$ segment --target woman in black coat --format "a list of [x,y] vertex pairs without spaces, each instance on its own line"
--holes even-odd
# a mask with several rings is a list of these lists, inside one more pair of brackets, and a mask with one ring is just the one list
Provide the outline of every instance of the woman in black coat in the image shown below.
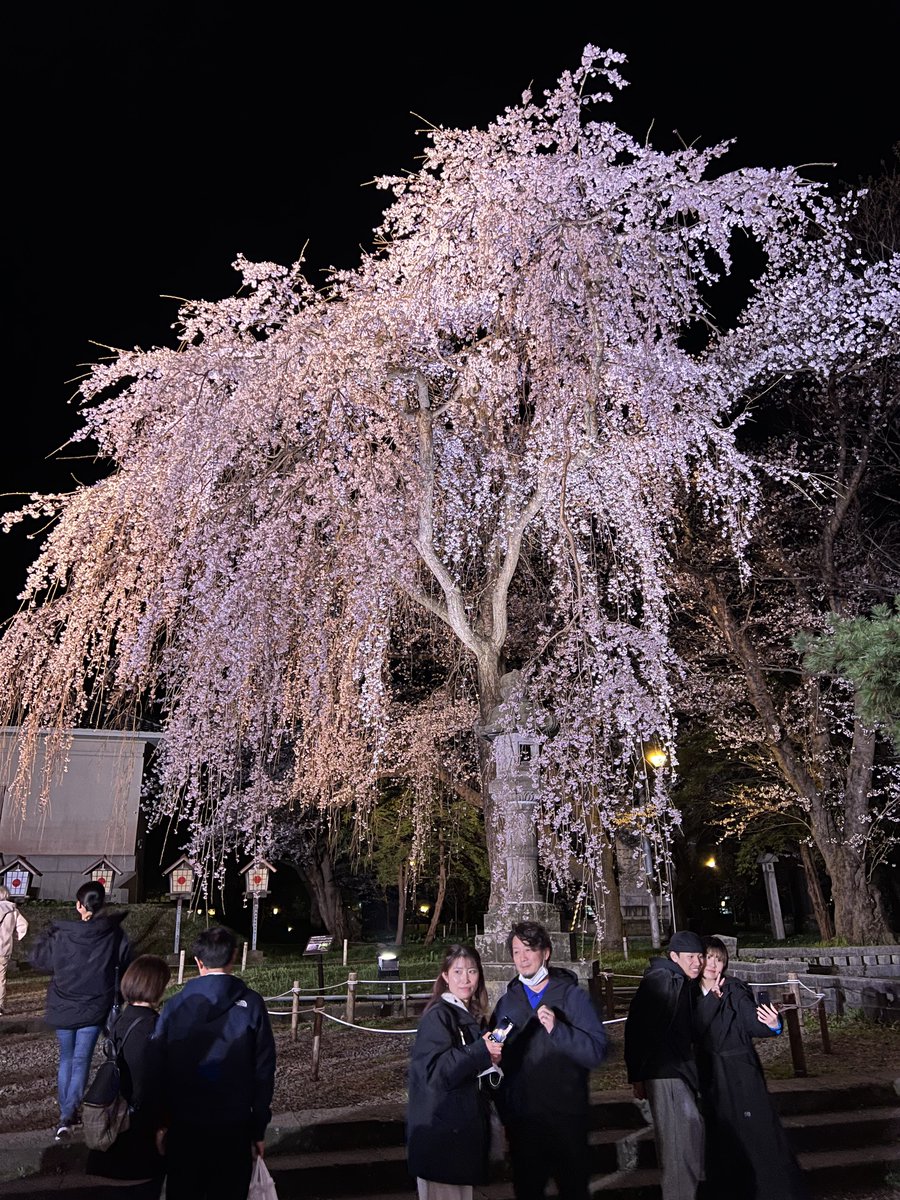
[[165,1171],[164,1160],[157,1149],[156,1138],[157,1123],[155,1077],[149,1043],[155,1029],[162,999],[171,977],[170,968],[164,960],[154,955],[141,955],[133,961],[122,976],[121,991],[124,1004],[110,1032],[110,1039],[117,1054],[120,1070],[120,1091],[130,1108],[129,1125],[107,1151],[90,1150],[86,1166],[87,1174],[125,1181],[146,1181],[142,1184],[129,1184],[127,1189],[113,1190],[105,1186],[100,1194],[109,1200],[120,1195],[135,1200],[156,1200],[160,1194]]
[[783,1026],[777,1010],[770,1005],[757,1006],[750,988],[741,981],[725,977],[729,956],[722,940],[712,937],[704,940],[705,963],[701,977],[701,996],[695,1010],[695,1031],[700,1088],[706,1126],[706,1183],[703,1194],[713,1196],[727,1195],[735,1200],[805,1200],[807,1192],[799,1164],[790,1146],[766,1085],[763,1069],[751,1039],[779,1035]]
[[407,1154],[410,1173],[417,1177],[419,1200],[471,1200],[474,1184],[487,1183],[489,1146],[489,1101],[481,1077],[500,1061],[502,1046],[483,1030],[488,1001],[479,953],[471,947],[456,945],[449,948],[420,1022],[411,1054],[408,1085]]
[[45,1021],[56,1030],[60,1056],[58,1074],[58,1098],[60,1114],[56,1140],[67,1140],[78,1121],[78,1112],[86,1084],[95,1045],[113,1007],[117,973],[125,969],[130,959],[130,943],[121,926],[125,913],[108,913],[105,908],[106,891],[101,883],[89,882],[78,888],[75,905],[80,919],[73,921],[53,920],[48,931],[38,941],[30,958],[31,965],[37,970],[53,974],[46,997]]

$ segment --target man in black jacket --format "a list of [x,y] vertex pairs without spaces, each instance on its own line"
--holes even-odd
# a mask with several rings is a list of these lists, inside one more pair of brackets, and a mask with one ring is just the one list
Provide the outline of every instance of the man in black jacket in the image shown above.
[[270,1119],[275,1070],[275,1044],[264,999],[232,974],[236,952],[236,937],[231,931],[218,925],[200,933],[192,950],[200,975],[186,983],[182,991],[165,1004],[151,1045],[161,1127],[160,1146],[167,1159],[166,1200],[246,1200],[254,1156],[263,1154],[265,1131]]
[[655,1142],[662,1175],[663,1200],[693,1200],[703,1175],[704,1129],[698,1102],[698,1077],[692,1042],[693,1009],[703,962],[703,943],[697,935],[686,931],[675,933],[669,944],[667,957],[652,959],[632,1000],[625,1028],[625,1061],[636,1099],[648,1099],[653,1116]]
[[514,1024],[504,1043],[502,1064],[503,1080],[496,1100],[508,1136],[516,1200],[542,1200],[549,1178],[555,1179],[560,1200],[586,1200],[590,1172],[588,1146],[589,1072],[603,1061],[607,1047],[606,1033],[590,998],[571,971],[548,966],[552,945],[548,930],[534,921],[514,924],[507,943],[518,973],[498,1002],[490,1025],[501,1030],[509,1020]]

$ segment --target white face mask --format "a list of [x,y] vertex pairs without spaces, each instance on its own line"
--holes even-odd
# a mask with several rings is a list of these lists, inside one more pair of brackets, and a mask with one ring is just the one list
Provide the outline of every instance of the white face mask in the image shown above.
[[534,990],[549,974],[546,964],[542,964],[534,974],[530,977],[524,975],[520,973],[518,979],[525,985],[530,987]]

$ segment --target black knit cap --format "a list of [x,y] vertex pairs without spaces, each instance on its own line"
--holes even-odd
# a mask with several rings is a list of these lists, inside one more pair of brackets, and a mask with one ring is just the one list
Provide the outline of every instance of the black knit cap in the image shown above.
[[704,953],[704,948],[703,943],[697,934],[687,931],[679,931],[673,935],[668,945],[668,951],[676,953]]

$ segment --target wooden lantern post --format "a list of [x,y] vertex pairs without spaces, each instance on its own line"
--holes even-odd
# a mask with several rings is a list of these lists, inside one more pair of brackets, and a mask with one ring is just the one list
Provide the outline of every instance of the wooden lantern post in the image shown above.
[[195,874],[194,868],[186,856],[183,856],[163,872],[168,876],[169,896],[176,899],[176,916],[173,955],[178,956],[180,949],[180,940],[183,903],[185,896],[190,897],[193,890]]
[[244,895],[252,900],[252,919],[251,952],[258,958],[257,949],[259,910],[259,900],[269,894],[269,878],[271,873],[275,873],[277,869],[270,863],[260,857],[241,868],[245,885]]

